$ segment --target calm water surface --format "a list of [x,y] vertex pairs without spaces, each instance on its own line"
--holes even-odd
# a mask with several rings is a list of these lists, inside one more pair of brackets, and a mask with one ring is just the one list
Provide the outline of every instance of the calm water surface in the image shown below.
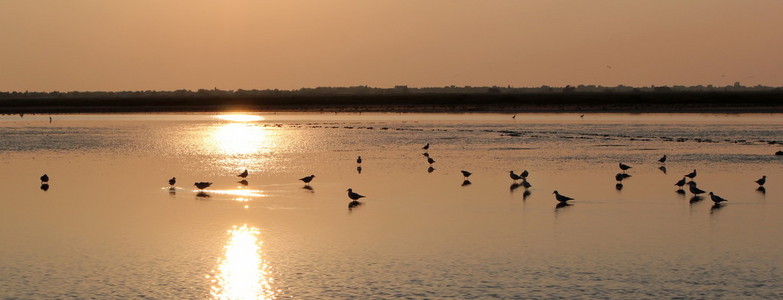
[[[249,118],[220,118],[210,115],[55,115],[51,124],[47,115],[1,116],[0,126],[0,298],[64,298],[313,299],[562,298],[775,298],[783,297],[783,159],[771,154],[783,148],[783,115],[617,114],[531,114],[527,115],[467,114],[264,114]],[[725,205],[714,208],[708,196],[701,200],[677,192],[674,183],[696,168],[698,186],[730,200]],[[530,189],[513,185],[507,171],[529,170]],[[632,166],[621,190],[614,184],[620,161]],[[348,210],[347,188],[367,196],[361,206]],[[576,199],[571,206],[556,208],[553,189]],[[49,191],[41,191],[38,177],[46,172],[51,178]],[[195,181],[215,182],[203,195],[192,186]],[[434,171],[421,153],[424,143],[430,143]],[[757,189],[756,179],[768,175],[765,193]],[[246,168],[250,174],[244,186],[236,175]],[[316,174],[308,189],[298,178]],[[470,184],[463,184],[462,169],[471,171]],[[667,153],[665,173],[656,159]],[[176,189],[170,190],[166,181],[176,175]],[[355,159],[360,155],[364,158],[360,174]]]

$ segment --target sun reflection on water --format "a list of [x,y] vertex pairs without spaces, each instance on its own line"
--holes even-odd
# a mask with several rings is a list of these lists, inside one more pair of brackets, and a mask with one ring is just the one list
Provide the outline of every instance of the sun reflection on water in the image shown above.
[[272,141],[270,139],[270,130],[254,124],[242,123],[228,123],[215,128],[210,137],[210,141],[221,153],[229,155],[235,155],[252,154],[261,152],[272,147]]
[[260,229],[244,225],[240,227],[234,226],[228,233],[230,237],[225,247],[225,256],[219,259],[216,273],[213,277],[211,292],[213,299],[276,299],[276,291],[271,288],[272,280],[269,267],[262,257],[261,242],[259,238]]

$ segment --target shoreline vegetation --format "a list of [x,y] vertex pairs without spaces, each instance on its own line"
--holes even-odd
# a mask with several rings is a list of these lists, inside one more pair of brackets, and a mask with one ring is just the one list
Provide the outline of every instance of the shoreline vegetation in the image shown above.
[[265,111],[292,112],[486,112],[513,113],[536,112],[675,112],[783,113],[783,88],[762,86],[744,87],[737,83],[732,86],[721,87],[703,86],[689,87],[673,86],[635,88],[622,86],[615,87],[581,86],[524,88],[502,87],[469,87],[409,88],[405,86],[390,88],[374,88],[365,86],[309,88],[294,90],[203,90],[100,92],[0,92],[0,113],[7,114],[30,113],[102,113],[183,112]]

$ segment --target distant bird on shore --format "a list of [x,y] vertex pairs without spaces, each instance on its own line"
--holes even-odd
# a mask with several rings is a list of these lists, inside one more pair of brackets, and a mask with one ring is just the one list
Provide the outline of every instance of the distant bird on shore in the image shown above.
[[683,176],[690,178],[692,181],[697,175],[697,171],[694,169],[692,172],[685,175]]
[[174,186],[176,183],[176,179],[177,178],[173,177],[172,178],[168,180],[168,182],[170,186]]
[[698,188],[696,183],[692,181],[689,184],[689,190],[692,194],[697,195],[705,193],[705,191]]
[[346,190],[348,191],[348,196],[351,200],[355,201],[357,201],[361,198],[362,198],[366,197],[357,193],[353,192],[351,188],[350,188]]
[[624,163],[619,163],[619,167],[623,172],[624,174],[625,172],[625,171],[633,167],[631,167],[631,166],[623,164]]
[[764,175],[763,177],[755,181],[755,182],[761,186],[763,186],[765,184],[766,180],[766,176]]
[[246,169],[241,173],[236,176],[243,178],[246,178],[249,174],[247,169]]
[[435,161],[433,158],[429,157],[428,156],[427,160],[429,164],[433,164]]
[[667,159],[667,155],[663,155],[658,161],[661,163],[665,163]]
[[198,189],[203,190],[211,186],[212,184],[212,182],[195,182],[194,184]]
[[465,180],[469,180],[468,179],[472,174],[471,172],[463,170],[461,170],[462,175],[463,175]]
[[358,156],[357,161],[356,159],[357,164],[361,164],[362,162],[362,157],[360,156]]
[[553,193],[554,195],[555,193],[556,200],[560,202],[565,202],[571,200],[573,200],[573,198],[569,197],[559,194],[559,192],[555,190]]
[[315,175],[311,175],[309,176],[308,176],[298,179],[302,181],[307,185],[314,179]]
[[424,150],[428,150],[430,146],[430,144],[428,143],[421,148]]
[[681,180],[677,181],[674,185],[678,186],[681,191],[686,183],[686,177],[683,177]]
[[513,170],[511,171],[509,171],[509,175],[511,179],[515,181],[521,179],[522,177],[518,176],[520,175],[515,174]]
[[519,174],[519,177],[523,179],[527,178],[529,174],[530,173],[526,170],[523,171],[523,172]]
[[429,157],[430,156],[428,152],[425,152],[421,154],[425,157]]
[[727,201],[727,200],[719,196],[714,194],[713,192],[709,192],[709,197],[710,195],[711,200],[717,204]]
[[44,174],[40,177],[41,183],[48,183],[49,180],[49,176],[46,174]]

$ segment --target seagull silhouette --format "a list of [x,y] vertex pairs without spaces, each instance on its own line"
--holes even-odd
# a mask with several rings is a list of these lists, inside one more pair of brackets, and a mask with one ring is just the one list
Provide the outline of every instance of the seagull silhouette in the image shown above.
[[527,178],[529,174],[530,173],[526,170],[523,171],[523,172],[519,174],[519,177],[523,179]]
[[172,178],[168,180],[168,182],[170,186],[174,186],[176,183],[176,179],[177,178],[173,177]]
[[553,193],[554,195],[555,193],[556,200],[560,202],[565,202],[571,200],[573,200],[573,198],[569,197],[559,194],[559,192],[555,190]]
[[682,190],[684,185],[686,184],[686,177],[683,177],[683,178],[674,184],[674,185],[678,186],[680,190]]
[[658,161],[661,163],[665,163],[666,159],[667,161],[667,156],[665,155],[663,155]]
[[515,181],[521,179],[522,177],[518,176],[520,175],[515,174],[513,170],[511,171],[509,171],[509,175],[511,179]]
[[691,180],[689,187],[689,191],[695,195],[697,195],[705,193],[705,191],[698,188],[696,183],[692,181]]
[[430,145],[428,142],[427,144],[422,147],[422,149],[427,150],[429,149]]
[[41,183],[47,183],[49,180],[49,176],[46,174],[44,174],[40,177]]
[[316,176],[314,175],[309,175],[311,176],[307,176],[299,179],[299,180],[303,181],[306,185],[310,183],[313,179]]
[[429,164],[433,164],[435,161],[433,158],[429,157],[428,156],[427,160]]
[[198,189],[203,190],[211,186],[212,184],[212,182],[195,182],[194,184]]
[[346,190],[348,191],[348,197],[352,200],[354,201],[358,201],[358,199],[366,197],[357,193],[353,192],[351,188],[350,188]]
[[362,157],[360,156],[358,156],[357,161],[356,159],[357,164],[361,164],[362,162]]
[[625,171],[633,167],[631,167],[631,166],[623,164],[624,163],[619,163],[619,167],[623,172],[624,174],[625,172]]
[[763,177],[755,181],[755,182],[761,186],[763,186],[765,184],[766,180],[766,176],[764,175]]
[[471,172],[463,170],[461,170],[462,175],[463,175],[465,180],[467,180],[472,174]]
[[710,192],[709,195],[712,201],[718,204],[722,202],[727,201],[727,200],[717,195],[716,195],[712,192]]
[[692,181],[697,175],[697,171],[694,169],[692,172],[685,175],[683,176],[690,178]]
[[241,173],[236,176],[243,178],[246,178],[249,174],[247,169],[246,169]]

